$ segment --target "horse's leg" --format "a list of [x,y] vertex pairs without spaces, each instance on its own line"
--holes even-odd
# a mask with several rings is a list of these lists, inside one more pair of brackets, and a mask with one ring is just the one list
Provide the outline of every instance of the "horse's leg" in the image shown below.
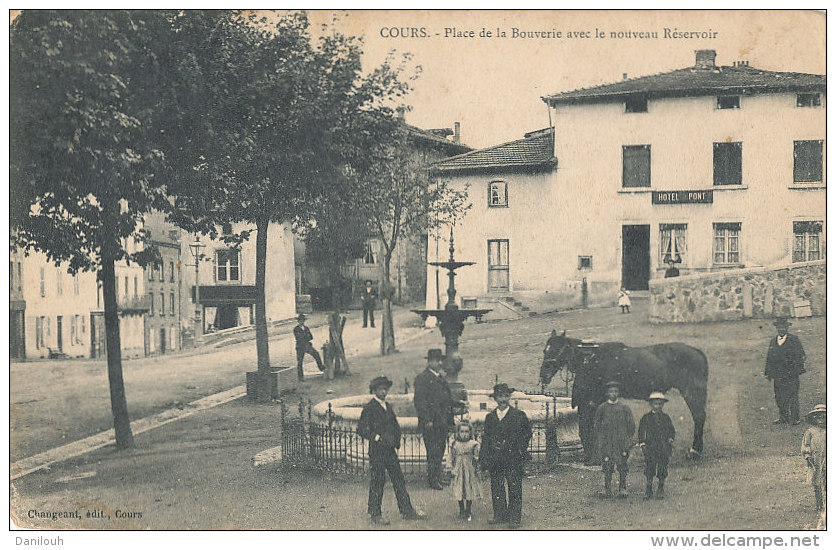
[[703,442],[704,426],[706,418],[706,411],[707,391],[704,386],[698,387],[692,386],[684,390],[682,394],[692,415],[694,426],[692,445],[688,452],[688,457],[694,459],[699,458],[703,450]]
[[594,447],[593,426],[595,409],[582,403],[578,408],[578,418],[579,434],[584,451],[584,464],[594,464],[596,461],[596,453]]

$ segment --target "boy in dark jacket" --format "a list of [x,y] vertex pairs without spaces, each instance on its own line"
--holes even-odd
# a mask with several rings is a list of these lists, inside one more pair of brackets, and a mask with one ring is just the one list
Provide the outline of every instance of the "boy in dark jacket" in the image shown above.
[[645,458],[645,466],[646,486],[645,499],[653,498],[653,477],[658,477],[656,499],[664,499],[664,486],[668,471],[667,467],[672,452],[675,435],[675,429],[669,416],[662,411],[664,404],[669,400],[660,392],[653,392],[647,399],[651,407],[651,411],[645,414],[640,421],[638,431],[638,439]]

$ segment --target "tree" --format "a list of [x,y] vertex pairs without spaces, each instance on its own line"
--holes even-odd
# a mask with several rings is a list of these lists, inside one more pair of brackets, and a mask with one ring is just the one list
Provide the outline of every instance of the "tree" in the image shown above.
[[25,11],[12,22],[10,33],[10,173],[12,246],[42,252],[57,265],[67,262],[70,272],[96,271],[103,287],[108,377],[117,448],[123,449],[134,446],[122,374],[120,337],[114,271],[116,261],[146,262],[152,250],[130,253],[124,247],[128,239],[142,240],[141,223],[144,212],[168,205],[163,182],[157,175],[162,168],[164,155],[155,145],[152,129],[162,86],[157,49],[169,36],[169,13],[157,12],[99,11]]
[[434,180],[430,172],[431,159],[425,151],[415,144],[406,126],[395,120],[376,121],[375,142],[368,146],[367,160],[353,175],[355,194],[367,218],[373,234],[381,242],[383,249],[383,275],[380,294],[382,303],[381,354],[386,355],[395,351],[395,338],[391,307],[392,295],[390,263],[399,241],[453,223],[469,209],[466,192],[457,191],[441,180]]
[[361,71],[361,41],[342,34],[334,26],[323,28],[318,38],[313,40],[305,13],[189,12],[180,20],[178,32],[194,38],[187,41],[189,51],[175,57],[193,68],[196,76],[190,86],[178,87],[184,94],[178,101],[177,116],[196,122],[207,130],[190,138],[180,150],[184,171],[178,179],[178,211],[188,213],[188,224],[208,232],[214,223],[245,222],[253,226],[256,238],[256,296],[255,313],[259,401],[270,400],[270,368],[264,293],[267,257],[268,228],[271,222],[303,224],[313,216],[312,206],[335,189],[347,156],[357,155],[354,119],[365,111],[388,112],[381,104],[400,93],[404,85],[387,70],[377,70],[364,77]]

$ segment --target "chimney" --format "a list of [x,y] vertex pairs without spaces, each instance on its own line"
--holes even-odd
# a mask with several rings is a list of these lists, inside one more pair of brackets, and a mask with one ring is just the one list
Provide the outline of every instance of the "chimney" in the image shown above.
[[453,141],[455,143],[459,143],[460,141],[460,122],[454,122]]
[[716,50],[696,50],[695,69],[702,70],[714,70],[716,67],[715,63],[716,55]]
[[623,80],[627,80],[628,78],[628,73],[623,73]]

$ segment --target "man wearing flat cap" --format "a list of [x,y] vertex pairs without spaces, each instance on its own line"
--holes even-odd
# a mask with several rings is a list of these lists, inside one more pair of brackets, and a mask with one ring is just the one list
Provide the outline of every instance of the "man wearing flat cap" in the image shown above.
[[449,432],[453,425],[453,401],[450,389],[445,379],[442,364],[444,357],[441,349],[430,349],[426,357],[427,361],[427,368],[417,375],[414,381],[414,403],[427,454],[427,477],[430,488],[438,490],[443,489],[442,464]]
[[389,525],[383,517],[381,508],[386,472],[388,471],[400,512],[403,518],[409,520],[424,519],[424,514],[414,509],[407,491],[397,452],[400,447],[401,431],[395,412],[385,399],[392,383],[386,376],[378,376],[370,382],[369,389],[373,397],[363,408],[358,424],[357,433],[368,440],[370,479],[368,510],[372,523],[378,525]]
[[774,322],[778,335],[770,340],[764,374],[769,380],[773,381],[775,398],[779,413],[779,418],[774,421],[775,424],[787,423],[796,425],[800,423],[798,395],[799,387],[799,375],[804,373],[805,352],[798,337],[788,333],[788,329],[791,324],[787,318],[779,317]]
[[493,520],[488,520],[490,524],[508,524],[510,528],[520,527],[522,504],[522,480],[524,463],[530,458],[528,448],[532,433],[529,419],[524,412],[510,405],[511,394],[514,390],[504,383],[499,383],[494,386],[492,396],[497,403],[497,408],[486,415],[479,459],[480,466],[490,473],[493,510]]

